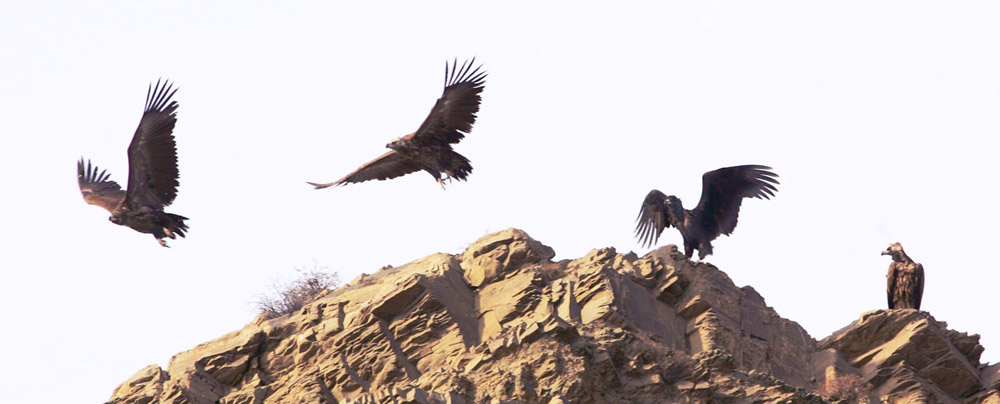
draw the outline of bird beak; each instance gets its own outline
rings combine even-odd
[[[891,253],[888,249],[883,251],[882,250],[881,255],[891,255]]]

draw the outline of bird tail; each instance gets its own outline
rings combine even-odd
[[[321,189],[329,187],[336,185],[342,185],[342,183],[338,182],[334,182],[322,184],[318,183],[310,182],[307,181],[307,184],[314,186],[314,189]]]
[[[170,230],[174,234],[185,238],[185,233],[188,229],[188,226],[184,222],[188,218],[178,215],[169,213],[165,213],[166,217],[164,228],[165,227]]]
[[[467,177],[472,171],[472,167],[469,160],[467,158],[456,152],[450,150],[445,152],[443,157],[447,164],[445,172],[450,178],[465,181]]]

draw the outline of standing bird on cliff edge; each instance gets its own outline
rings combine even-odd
[[[655,244],[665,228],[673,226],[682,234],[686,258],[691,258],[695,249],[699,250],[699,261],[712,254],[711,242],[721,234],[730,235],[736,227],[740,208],[743,198],[757,198],[770,199],[777,190],[775,185],[780,183],[775,179],[778,175],[769,171],[770,167],[759,165],[745,165],[722,168],[703,174],[703,188],[701,198],[697,206],[691,210],[684,209],[679,198],[666,195],[655,189],[648,193],[641,207],[635,231],[636,237],[647,247]]]
[[[457,68],[457,58],[450,67],[445,63],[445,90],[421,126],[414,133],[392,140],[386,146],[390,151],[360,167],[337,181],[323,184],[307,182],[317,189],[350,183],[358,183],[374,179],[379,180],[391,179],[421,170],[427,171],[445,189],[442,173],[449,179],[465,180],[472,170],[469,160],[452,149],[451,144],[459,142],[472,128],[480,105],[486,72],[480,72],[481,65],[472,70],[474,58]]]
[[[185,217],[164,212],[163,208],[171,204],[176,197],[179,174],[177,164],[176,147],[172,132],[176,122],[177,102],[170,99],[177,90],[171,90],[172,86],[168,81],[157,81],[156,86],[150,85],[143,114],[139,125],[127,150],[129,165],[127,189],[123,191],[117,182],[109,180],[109,174],[81,158],[78,162],[77,172],[79,186],[84,199],[89,204],[99,206],[111,212],[109,219],[112,223],[129,227],[139,232],[153,234],[161,246],[167,247],[164,237],[175,239],[177,235],[184,237],[188,228],[184,222]]]
[[[889,245],[880,255],[890,255],[893,260],[889,267],[887,278],[887,296],[889,309],[898,309],[911,308],[919,310],[921,303],[924,286],[924,270],[922,264],[914,262],[904,251],[899,242]]]

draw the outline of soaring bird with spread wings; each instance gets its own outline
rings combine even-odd
[[[112,214],[109,219],[113,223],[129,227],[139,232],[153,234],[161,246],[168,247],[163,238],[184,237],[188,228],[184,222],[185,217],[164,212],[163,208],[174,201],[179,183],[175,140],[172,134],[176,121],[177,102],[170,99],[175,92],[169,82],[158,83],[150,85],[143,115],[127,151],[129,164],[127,189],[123,191],[117,182],[109,180],[109,174],[81,158],[77,168],[79,186],[84,199],[87,203],[104,208]]]
[[[703,175],[703,188],[701,198],[697,206],[691,210],[684,209],[679,199],[674,196],[668,196],[655,189],[649,192],[644,201],[637,219],[638,223],[635,230],[636,236],[644,246],[654,245],[665,228],[672,226],[678,229],[682,236],[686,257],[691,258],[695,249],[699,250],[699,261],[712,253],[711,242],[721,234],[730,235],[736,227],[740,208],[743,198],[757,198],[770,199],[777,190],[777,174],[769,171],[770,167],[758,165],[745,165],[723,168],[708,172]]]
[[[391,150],[362,166],[339,180],[328,183],[308,183],[318,189],[373,180],[384,180],[398,177],[421,170],[428,172],[444,188],[444,179],[456,179],[464,181],[473,169],[469,160],[452,149],[451,144],[457,143],[472,129],[481,100],[486,72],[480,72],[481,65],[473,69],[474,58],[458,68],[456,59],[449,68],[446,62],[444,91],[425,120],[415,132],[393,140],[385,146]]]

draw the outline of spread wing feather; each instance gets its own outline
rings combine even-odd
[[[354,171],[342,178],[334,182],[324,184],[308,182],[311,185],[318,189],[347,184],[348,183],[358,183],[371,180],[383,180],[397,177],[421,170],[418,162],[399,153],[394,150],[390,151],[375,159],[363,165]]]
[[[145,109],[139,125],[128,148],[129,172],[128,184],[125,199],[128,206],[135,208],[143,206],[159,209],[171,204],[176,197],[179,176],[175,141],[172,134],[176,121],[177,102],[170,99],[176,91],[168,81],[158,81],[155,86],[151,85],[148,91]]]
[[[450,68],[446,62],[445,81],[445,87],[443,93],[417,131],[409,135],[414,142],[425,146],[450,144],[459,142],[465,134],[470,132],[475,121],[481,99],[480,93],[484,90],[485,71],[480,71],[481,65],[473,69],[474,58],[457,68],[457,58],[452,64]]]
[[[780,183],[776,179],[778,175],[769,171],[770,167],[759,165],[746,165],[723,168],[708,172],[703,175],[703,189],[700,201],[694,210],[695,216],[699,218],[703,229],[714,234],[731,234],[737,224],[740,207],[743,198],[756,198],[769,199],[778,189],[774,186]]]
[[[84,200],[89,204],[99,206],[111,212],[114,211],[125,197],[125,193],[116,182],[109,180],[110,174],[103,170],[97,171],[100,169],[88,160],[85,165],[83,157],[78,162],[77,170],[79,186]]]
[[[642,204],[637,220],[635,231],[636,236],[644,247],[654,245],[665,228],[671,226],[667,213],[665,204],[666,200],[666,195],[659,191],[654,189],[648,193]]]

